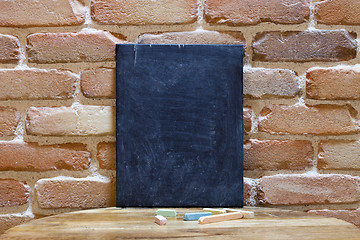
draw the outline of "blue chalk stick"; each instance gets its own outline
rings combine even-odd
[[[196,221],[201,217],[205,216],[209,216],[213,214],[210,212],[197,212],[195,213],[185,213],[184,216],[184,220],[187,221]]]

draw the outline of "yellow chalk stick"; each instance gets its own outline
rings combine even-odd
[[[237,209],[225,208],[224,210],[229,213],[230,212],[241,212],[243,214],[244,218],[248,219],[250,218],[254,218],[254,212],[250,211],[248,211]]]
[[[226,210],[222,209],[210,208],[203,208],[203,211],[207,212],[211,212],[213,215],[218,214],[222,214],[226,213]]]
[[[157,223],[159,225],[166,225],[167,223],[167,219],[164,217],[160,215],[156,215],[154,219],[155,223]]]
[[[238,219],[243,217],[243,214],[239,212],[231,212],[233,213],[228,213],[215,215],[203,217],[199,218],[199,221],[197,221],[201,224],[205,224],[218,222],[230,220]]]

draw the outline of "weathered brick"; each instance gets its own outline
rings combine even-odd
[[[243,187],[244,201],[244,205],[248,205],[252,206],[257,205],[258,201],[256,194],[257,190],[257,187],[255,182],[254,179],[252,179],[244,177],[243,180]]]
[[[251,108],[247,107],[244,107],[243,110],[243,127],[246,132],[250,132],[252,127],[252,120],[251,120],[253,112]]]
[[[46,27],[53,26],[63,26],[78,25],[84,23],[85,19],[83,10],[81,5],[78,1],[68,0],[59,0],[55,1],[51,0],[41,0],[41,2],[34,0],[9,0],[5,1],[0,1],[0,27],[23,27],[46,26]]]
[[[0,34],[0,63],[15,63],[19,61],[20,57],[20,45],[19,40],[15,37],[13,36]]]
[[[326,209],[320,210],[311,210],[307,212],[312,213],[314,214],[328,217],[332,217],[340,219],[351,223],[359,227],[360,227],[360,208],[359,208],[355,210],[330,210]]]
[[[93,20],[101,24],[133,25],[156,24],[162,25],[167,24],[189,24],[195,22],[197,18],[197,0],[179,0],[175,1],[169,0],[158,0],[154,1],[140,0],[130,0],[126,1],[120,0],[92,0],[91,5],[91,15]]]
[[[89,157],[90,159],[90,153],[86,150],[86,146],[83,144],[72,144],[50,145],[39,145],[35,143],[16,142],[12,143],[1,142],[0,145],[0,154],[1,158],[0,165],[0,170],[3,171],[11,170],[18,171],[43,171],[64,169],[69,170],[82,170],[88,168],[90,164]]]
[[[89,98],[116,98],[116,73],[115,69],[102,68],[98,68],[98,69],[82,71],[81,76],[81,88],[84,95]]]
[[[11,179],[0,179],[0,207],[6,207],[20,205],[26,204],[28,201],[29,192],[24,183]]]
[[[277,97],[290,97],[294,96],[299,93],[300,89],[295,72],[285,69],[277,69],[255,68],[244,68],[244,74],[243,93],[252,97],[260,98],[276,96]]]
[[[2,234],[7,230],[11,228],[26,222],[32,220],[33,218],[29,216],[21,216],[13,214],[4,214],[0,215],[0,235]]]
[[[75,90],[75,84],[77,77],[68,71],[51,70],[29,69],[22,70],[18,69],[10,69],[8,70],[0,70],[0,80],[2,84],[0,91],[0,100],[15,99],[67,99],[73,97]]]
[[[333,24],[354,25],[360,25],[360,0],[323,0],[315,4],[315,15],[318,23],[327,24]]]
[[[305,169],[312,166],[312,162],[314,155],[314,151],[312,145],[310,141],[296,140],[263,140],[251,139],[244,144],[244,170],[276,170],[285,169],[298,170]]]
[[[27,133],[33,135],[96,135],[115,134],[115,111],[114,107],[108,106],[75,105],[71,107],[32,107],[27,111],[26,124]]]
[[[225,32],[221,32],[201,30],[195,30],[197,31],[185,32],[172,32],[157,34],[143,34],[138,38],[137,42],[141,44],[242,44],[246,46],[244,35],[240,32],[230,32],[232,31]]]
[[[11,107],[1,107],[0,105],[0,135],[5,135],[9,136],[14,135],[18,124],[20,119],[20,113],[15,109]]]
[[[333,140],[328,141],[322,141],[319,143],[318,164],[318,169],[326,169],[347,170],[359,170],[360,168],[359,156],[360,156],[360,141]]]
[[[308,98],[317,99],[329,99],[333,100],[338,99],[360,99],[360,67],[353,67],[321,68],[310,69],[306,75],[307,79],[306,88],[306,94]]]
[[[205,20],[210,23],[213,24],[242,25],[251,25],[258,24],[262,22],[269,22],[287,24],[293,24],[305,22],[310,16],[309,0],[269,0],[265,1],[261,0],[206,0],[204,8],[205,16]]]
[[[115,47],[116,43],[126,43],[125,41],[118,38],[108,32],[102,31],[83,31],[85,32],[71,33],[37,33],[27,36],[27,50],[29,62],[36,63],[57,63],[80,62],[90,62],[115,61]]]
[[[61,177],[54,179],[43,179],[38,181],[35,186],[38,201],[40,208],[91,208],[115,206],[115,186],[114,181],[105,181],[93,179],[86,179],[62,178]]]
[[[297,62],[320,61],[343,61],[352,59],[356,57],[357,42],[356,41],[356,33],[350,33],[344,30],[316,30],[312,31],[305,31],[301,32],[297,31],[277,32],[268,32],[256,33],[255,40],[252,45],[253,47],[253,60],[258,61],[288,61]]]
[[[355,111],[351,106],[328,105],[318,105],[312,106],[296,104],[297,105],[273,105],[263,108],[260,114],[259,121],[259,131],[274,134],[314,134],[323,135],[346,134],[350,134],[359,132],[359,123],[354,118],[356,115]]]
[[[116,170],[116,143],[114,142],[102,142],[97,145],[97,159],[99,162],[99,164],[100,168],[105,169],[112,170]]]
[[[360,200],[360,195],[359,188],[360,178],[347,175],[325,174],[327,175],[312,174],[314,175],[280,175],[268,176],[261,178],[259,185],[261,193],[260,196],[261,202],[265,204],[281,205],[300,204],[307,204],[344,203],[356,202]]]

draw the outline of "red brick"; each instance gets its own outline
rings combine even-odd
[[[249,178],[245,178],[244,176],[243,186],[244,200],[244,205],[253,206],[257,204],[257,198],[258,197],[254,196],[257,190],[257,187],[254,180]]]
[[[20,57],[20,51],[19,47],[20,45],[19,40],[15,37],[8,35],[6,35],[0,34],[0,63],[15,63],[19,61]]]
[[[317,99],[329,99],[333,100],[338,99],[360,99],[360,67],[345,67],[340,68],[322,68],[310,69],[306,75],[307,79],[306,88],[306,94],[308,98]]]
[[[276,170],[285,169],[298,170],[305,169],[312,166],[312,162],[314,155],[314,151],[312,145],[310,141],[296,140],[261,140],[251,139],[244,144],[244,170]]]
[[[242,25],[249,25],[258,24],[262,22],[269,22],[285,24],[291,24],[302,23],[309,18],[310,13],[309,0],[250,0],[205,0],[205,17],[206,21],[213,24]]]
[[[347,134],[351,134],[359,132],[359,125],[354,118],[356,114],[355,110],[350,106],[328,105],[319,105],[311,106],[298,104],[300,105],[273,105],[263,108],[260,114],[259,121],[259,131],[274,134],[309,134],[326,135]]]
[[[42,171],[66,169],[67,170],[80,170],[87,169],[90,164],[89,157],[90,159],[90,153],[86,150],[86,146],[83,144],[72,144],[50,145],[43,145],[41,146],[36,143],[26,143],[22,142],[16,143],[4,143],[0,143],[0,154],[1,158],[0,165],[0,171],[14,170],[15,171]]]
[[[8,69],[10,70],[0,70],[0,80],[2,83],[2,87],[0,90],[0,100],[15,99],[68,99],[73,97],[75,89],[76,76],[69,71],[49,70],[32,69],[20,70]]]
[[[125,1],[121,0],[92,0],[91,5],[91,15],[93,20],[101,24],[133,25],[157,24],[161,25],[168,24],[189,24],[195,22],[197,18],[197,0],[179,0],[175,1],[171,0],[158,0],[154,1],[142,0],[129,0]]]
[[[359,188],[360,178],[347,175],[325,174],[327,175],[312,174],[314,175],[276,175],[263,177],[260,181],[259,185],[261,193],[260,196],[262,203],[267,204],[279,205],[302,204],[314,204],[337,203],[345,203],[356,202],[360,200],[360,195]]]
[[[320,210],[311,210],[307,212],[312,213],[314,214],[328,217],[332,217],[340,219],[351,223],[357,226],[358,227],[360,227],[360,207],[359,209],[353,210],[330,210],[326,209]]]
[[[0,1],[0,27],[26,27],[43,26],[47,27],[56,26],[63,26],[78,25],[84,23],[85,20],[84,15],[84,11],[78,1],[66,0],[59,0],[55,1],[51,0],[41,0],[41,2],[34,0],[9,0],[5,1]]]
[[[116,73],[115,69],[99,68],[98,69],[82,71],[81,76],[81,88],[84,95],[89,98],[116,98]]]
[[[344,170],[360,170],[360,164],[359,160],[360,152],[360,141],[344,140],[330,140],[328,141],[322,141],[319,143],[318,162],[318,168],[321,169]]]
[[[91,208],[115,206],[115,186],[114,182],[109,182],[93,179],[83,179],[63,178],[59,177],[55,179],[43,179],[38,181],[35,187],[38,201],[40,208]]]
[[[185,32],[172,32],[157,34],[143,34],[138,38],[137,42],[141,44],[242,44],[246,47],[246,42],[244,36],[241,32],[235,32],[230,31],[226,32],[221,32],[201,30],[195,30],[197,31]]]
[[[327,24],[331,24],[336,25],[334,24],[351,25],[360,25],[360,0],[324,0],[315,4],[315,15],[318,23]]]
[[[110,170],[116,170],[116,143],[114,142],[108,142],[110,143],[104,142],[102,142],[97,145],[97,159],[99,162],[99,164],[100,168]]]
[[[245,68],[244,71],[243,94],[248,96],[257,98],[272,97],[293,97],[299,93],[300,89],[295,72],[287,69],[277,69],[255,68]]]
[[[252,115],[253,113],[251,108],[245,107],[243,109],[243,121],[244,129],[246,132],[250,132],[252,127],[252,119],[251,121]]]
[[[101,106],[79,105],[74,105],[70,107],[32,107],[27,111],[26,122],[26,129],[28,134],[33,135],[52,135],[56,136],[73,135],[77,136],[88,135],[114,135],[116,130],[115,125],[115,108],[111,106]]]
[[[27,50],[29,62],[36,63],[58,63],[81,62],[94,62],[115,61],[115,47],[116,43],[126,43],[125,41],[117,38],[108,32],[102,31],[90,31],[86,32],[70,33],[37,33],[27,36]]]
[[[7,230],[11,228],[26,222],[32,220],[33,218],[29,216],[20,216],[13,214],[3,214],[1,215],[0,216],[0,236]]]
[[[14,135],[18,124],[20,119],[20,113],[15,109],[11,107],[1,107],[0,105],[0,135],[5,135],[9,136]]]
[[[356,33],[350,33],[344,30],[316,30],[312,31],[305,31],[301,32],[297,31],[277,32],[268,32],[256,33],[255,40],[252,45],[253,47],[253,60],[258,61],[284,61],[297,62],[320,61],[343,61],[352,59],[356,57],[357,42],[356,41]]]
[[[28,201],[29,192],[27,188],[24,184],[24,183],[11,179],[0,179],[0,207],[6,207],[20,205],[26,204]]]

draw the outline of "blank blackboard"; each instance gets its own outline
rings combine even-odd
[[[233,206],[241,207],[243,203],[243,144],[242,111],[243,49],[241,45],[162,45],[118,44],[116,49],[117,53],[117,185],[117,207],[188,207]]]

